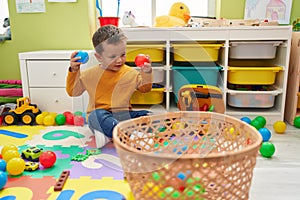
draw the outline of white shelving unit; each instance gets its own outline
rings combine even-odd
[[[222,68],[221,75],[218,85],[223,90],[223,99],[226,106],[226,114],[240,118],[244,116],[253,117],[260,115],[265,116],[269,125],[278,120],[283,120],[285,107],[290,49],[292,30],[290,26],[238,26],[234,27],[216,27],[194,28],[189,27],[175,28],[122,28],[128,38],[128,44],[158,43],[164,45],[165,49],[165,58],[164,65],[159,67],[154,67],[154,70],[164,70],[165,79],[164,83],[165,89],[164,95],[165,99],[162,105],[166,111],[173,111],[178,110],[174,102],[171,75],[172,71],[171,54],[171,45],[177,43],[199,41],[223,43],[223,46],[220,51],[218,63]],[[276,97],[274,107],[265,109],[260,108],[258,109],[250,108],[252,109],[233,108],[227,105],[227,96],[230,91],[227,87],[230,43],[233,41],[280,41],[275,58],[270,60],[264,60],[264,62],[281,66],[283,70],[276,74],[275,85],[279,93]],[[75,98],[68,97],[65,91],[65,80],[69,63],[69,58],[72,51],[53,50],[49,51],[23,52],[19,54],[20,66],[23,88],[23,94],[30,97],[31,101],[41,107],[41,109],[53,112],[63,112],[67,110],[77,111],[78,110],[84,111],[88,102],[87,95]],[[89,51],[91,59],[82,67],[85,68],[93,65],[97,62],[93,59],[92,51]]]

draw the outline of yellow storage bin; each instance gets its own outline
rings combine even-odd
[[[160,104],[163,102],[164,92],[164,88],[152,88],[152,90],[151,91],[147,93],[143,93],[139,91],[136,90],[133,94],[130,101],[131,104],[149,104],[151,105],[156,104]]]
[[[159,62],[159,63],[164,61],[165,53],[165,49],[163,44],[128,44],[126,47],[126,62],[134,63],[135,59],[135,58],[138,54],[142,54],[149,55],[151,59],[151,62]]]
[[[298,103],[297,108],[300,108],[300,92],[297,93],[298,97]]]
[[[219,49],[224,45],[221,44],[171,44],[174,49],[174,61],[183,62],[214,62],[218,60],[219,53]]]
[[[229,67],[228,70],[228,82],[232,84],[253,85],[271,85],[275,83],[276,73],[282,70],[282,67],[276,66],[278,67]]]

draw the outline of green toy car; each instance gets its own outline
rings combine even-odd
[[[23,170],[28,171],[34,171],[38,169],[39,168],[39,164],[35,162],[34,162],[29,161],[25,162],[25,169]]]
[[[39,158],[40,156],[43,151],[43,149],[41,148],[35,147],[31,147],[29,148],[28,148],[22,151],[21,156],[24,159],[29,160],[27,161],[38,162],[39,160]]]

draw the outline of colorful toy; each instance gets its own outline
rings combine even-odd
[[[0,172],[0,190],[3,189],[3,188],[6,184],[8,180],[7,175],[5,172],[1,171]]]
[[[81,116],[79,116],[75,115],[74,118],[74,125],[77,126],[83,126],[85,122],[84,118]]]
[[[70,171],[66,170],[64,170],[61,174],[59,178],[54,187],[54,191],[61,191],[68,177],[69,177]]]
[[[138,25],[135,21],[135,17],[131,11],[125,11],[123,16],[122,18],[122,22],[124,26],[137,27]]]
[[[45,114],[40,114],[36,116],[35,120],[36,124],[41,125],[45,124],[44,123]]]
[[[12,109],[7,112],[3,114],[4,118],[4,123],[8,125],[13,125],[18,123],[20,118],[22,123],[28,125],[32,125],[35,121],[36,116],[41,113],[41,112],[37,106],[38,105],[32,104],[31,104],[29,99],[28,97],[25,97],[17,99],[17,105],[15,109]]]
[[[266,125],[266,121],[265,117],[261,116],[257,116],[257,118],[256,116],[254,120],[256,120],[262,123],[260,124],[264,127]]]
[[[53,166],[55,164],[56,160],[56,154],[54,152],[50,151],[44,151],[40,156],[39,160],[41,165],[45,168],[49,168]]]
[[[55,117],[55,121],[57,125],[64,125],[66,122],[66,118],[64,114],[59,114]]]
[[[260,152],[262,156],[268,158],[272,157],[275,152],[275,147],[273,143],[269,142],[263,142],[260,148]]]
[[[43,122],[44,125],[47,126],[51,126],[55,125],[55,116],[54,116],[50,114],[46,116],[45,115]]]
[[[139,67],[140,67],[144,66],[144,63],[150,63],[150,59],[149,56],[142,54],[138,54],[135,58],[135,65]]]
[[[14,150],[18,151],[18,147],[12,144],[7,144],[6,146],[5,144],[1,150],[1,154],[3,155],[7,150]]]
[[[10,150],[5,151],[5,153],[3,155],[3,161],[4,159],[7,163],[10,159],[17,157],[20,157],[20,153],[18,151],[10,149]]]
[[[273,128],[275,132],[280,134],[285,132],[286,130],[286,123],[282,121],[277,121],[273,124]]]
[[[36,162],[27,161],[26,163],[25,161],[25,169],[23,170],[28,171],[34,171],[38,169],[39,168],[39,164]]]
[[[29,148],[28,148],[22,151],[21,156],[23,159],[27,159],[29,161],[37,162],[39,161],[39,157],[40,157],[43,151],[43,149],[41,148],[35,147],[31,147]]]
[[[294,125],[296,128],[300,128],[300,116],[296,116],[294,119]]]
[[[6,170],[6,161],[2,159],[0,159],[0,171],[1,171],[5,172]]]
[[[72,113],[65,115],[66,117],[66,124],[70,125],[74,125],[74,115]]]
[[[271,137],[271,133],[269,129],[265,128],[261,128],[258,130],[262,136],[263,140],[263,142],[269,141],[269,140]]]
[[[80,57],[80,59],[76,61],[79,62],[80,62],[84,64],[88,62],[89,58],[89,56],[87,52],[82,51],[78,51],[78,52],[75,57]]]
[[[180,2],[175,2],[171,7],[168,15],[164,15],[156,17],[155,20],[154,27],[169,27],[182,26],[186,26],[190,17],[190,11],[189,9],[184,3]]]
[[[241,120],[249,124],[251,124],[251,119],[248,117],[242,117]]]
[[[7,172],[11,175],[18,175],[22,174],[25,168],[25,162],[22,158],[18,158],[17,157],[10,159],[7,163]]]
[[[258,130],[261,128],[263,128],[263,126],[262,122],[254,119],[254,120],[251,121],[250,125],[251,125],[257,129]]]

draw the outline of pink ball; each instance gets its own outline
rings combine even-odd
[[[79,126],[83,126],[84,124],[84,117],[80,116],[74,116],[74,125]]]
[[[45,151],[40,155],[39,160],[40,164],[44,167],[46,168],[50,168],[51,167],[55,164],[56,160],[56,154],[54,152],[50,151]]]

